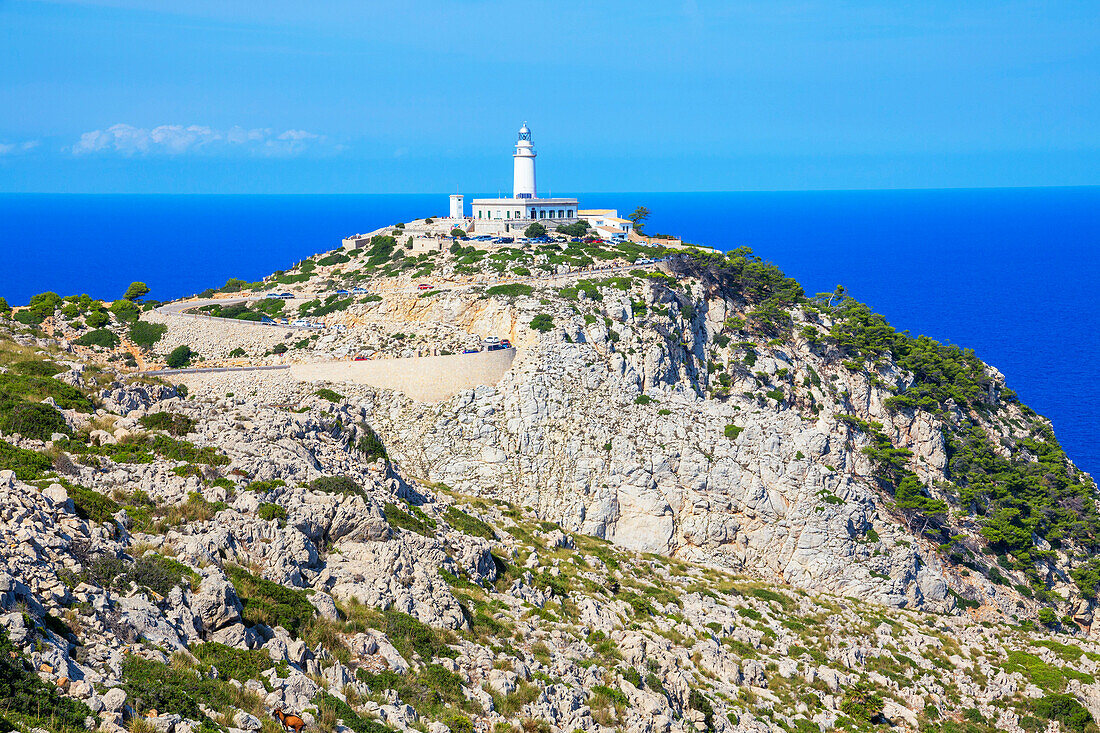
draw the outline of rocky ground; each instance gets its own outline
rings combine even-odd
[[[113,374],[59,338],[0,320],[0,619],[9,651],[0,717],[19,728],[153,731],[276,730],[275,709],[301,715],[310,730],[535,731],[804,731],[880,729],[978,731],[1094,730],[1100,707],[1100,645],[1093,641],[1085,528],[1055,532],[1036,524],[1035,553],[993,534],[995,513],[973,514],[963,502],[981,448],[1046,470],[1045,486],[1068,492],[1085,480],[1040,439],[1048,425],[1013,399],[999,374],[984,365],[951,377],[949,398],[898,350],[875,357],[846,333],[852,312],[795,301],[775,312],[710,262],[683,260],[654,273],[515,291],[386,297],[333,312],[349,331],[301,347],[316,355],[368,348],[399,356],[417,348],[392,334],[426,334],[455,346],[491,333],[510,336],[521,351],[504,380],[432,405],[362,386],[301,384],[278,372],[193,375],[167,382]],[[187,343],[214,359],[265,354],[279,340],[260,328],[147,314],[142,319],[168,326],[156,350]],[[511,268],[583,266],[552,254],[497,257]],[[492,266],[492,258],[452,252],[440,256],[446,270]],[[302,272],[344,284],[351,258]],[[373,276],[413,279],[427,276],[384,260]],[[916,409],[898,409],[898,396],[927,395]],[[968,361],[941,354],[940,369]]]

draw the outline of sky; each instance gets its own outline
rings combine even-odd
[[[233,0],[48,2],[0,0],[0,192],[137,193],[347,193],[511,191],[511,149],[522,121],[532,128],[541,192],[775,190],[1100,185],[1100,4],[1094,0],[926,0],[580,1],[414,0],[269,0],[245,3]]]

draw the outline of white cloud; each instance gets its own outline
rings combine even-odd
[[[141,128],[126,124],[116,124],[104,130],[95,130],[81,134],[80,138],[69,150],[77,156],[100,153],[114,153],[124,155],[177,155],[199,153],[213,154],[237,151],[252,155],[276,157],[297,155],[312,150],[322,150],[328,147],[324,136],[301,130],[290,129],[281,132],[270,128],[247,129],[237,126],[224,130],[198,125],[163,125],[152,128]]]
[[[0,156],[13,155],[30,151],[39,146],[40,141],[36,140],[31,140],[18,143],[6,143],[0,142]]]

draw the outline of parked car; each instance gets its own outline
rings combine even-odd
[[[279,294],[278,298],[287,299],[291,299],[294,297],[292,293],[286,292]]]
[[[309,327],[312,325],[308,320],[304,319],[298,319],[293,322],[292,325],[298,327]]]
[[[487,346],[486,350],[491,352],[492,351],[504,350],[506,347],[499,343],[497,344],[493,344]]]
[[[417,286],[418,290],[425,291],[431,289],[431,285],[426,283],[422,283]]]
[[[361,355],[356,355],[353,360],[356,361],[364,361],[369,359],[364,355],[360,354]]]
[[[337,295],[350,295],[349,291],[344,289],[340,289],[340,290],[335,291]]]
[[[463,353],[466,354],[479,353],[480,351],[479,349],[473,348],[468,348],[470,349],[465,349]]]
[[[266,299],[277,299],[281,298],[281,295],[277,293],[267,293],[265,296]]]
[[[512,346],[510,340],[506,339],[502,339],[500,342],[501,346],[507,349],[508,348],[512,348]]]
[[[351,292],[355,294],[368,294],[370,290],[360,287],[356,287]]]

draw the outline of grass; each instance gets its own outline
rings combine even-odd
[[[444,518],[458,531],[468,535],[480,537],[491,540],[496,539],[496,533],[490,525],[454,506],[449,506],[444,512]]]
[[[435,533],[436,523],[421,510],[415,507],[409,507],[409,512],[392,503],[387,503],[384,508],[384,516],[391,526],[416,533],[426,537],[433,537]]]
[[[240,566],[226,565],[224,570],[233,584],[242,603],[246,621],[251,624],[262,623],[272,627],[281,626],[294,635],[316,615],[316,610],[308,600],[308,594],[304,590],[289,588],[254,575]]]

